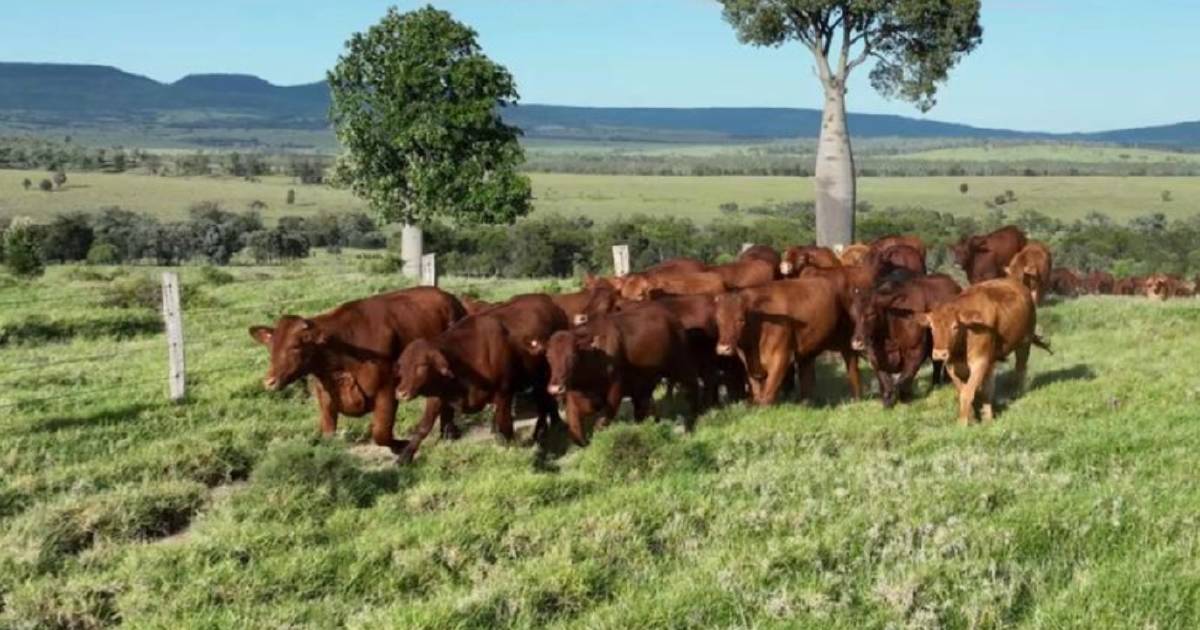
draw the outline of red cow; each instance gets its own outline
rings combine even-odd
[[[395,398],[392,365],[406,347],[419,340],[437,336],[465,315],[464,306],[453,296],[435,288],[424,287],[404,290],[346,303],[326,313],[310,318],[283,316],[273,327],[257,326],[249,329],[250,336],[270,349],[270,365],[263,383],[267,390],[279,390],[307,375],[320,410],[320,429],[326,437],[336,432],[338,414],[359,417],[372,412],[372,437],[376,444],[388,447],[398,453],[405,447],[393,434],[397,402]]]
[[[432,428],[436,414],[453,421],[453,406],[459,406],[465,414],[477,412],[490,403],[494,406],[494,430],[507,441],[513,438],[513,402],[515,395],[530,388],[538,405],[538,416],[535,438],[540,438],[545,431],[547,419],[558,422],[557,404],[545,394],[547,367],[539,349],[554,332],[567,328],[567,322],[561,310],[546,295],[525,295],[465,319],[434,339],[415,342],[404,350],[395,365],[397,399],[408,401],[420,395],[427,398],[426,410],[400,458],[402,462],[410,461]]]
[[[843,249],[839,256],[839,260],[843,266],[867,266],[872,248],[868,245],[857,243],[848,246]]]
[[[878,238],[869,244],[869,252],[876,254],[896,246],[905,246],[910,247],[918,252],[923,266],[927,255],[927,248],[922,239],[914,235],[889,235]]]
[[[1102,271],[1092,271],[1085,279],[1084,283],[1087,293],[1095,295],[1109,295],[1114,294],[1116,282],[1112,274]]]
[[[1139,295],[1144,294],[1145,278],[1135,276],[1131,276],[1115,281],[1111,290],[1112,294],[1124,296],[1130,296]],[[1089,293],[1092,292],[1091,274],[1089,276],[1088,289]]]
[[[633,301],[644,301],[650,299],[655,292],[677,295],[714,295],[725,292],[726,286],[721,275],[714,272],[667,272],[631,274],[624,278],[619,293],[622,298]]]
[[[811,246],[789,248],[785,253],[779,269],[782,277],[789,278],[798,276],[803,269],[810,266],[824,268],[837,267],[841,266],[841,262],[833,251],[825,247]]]
[[[872,250],[869,259],[869,266],[876,278],[882,278],[897,270],[905,270],[920,275],[926,275],[926,268],[925,257],[922,251],[907,245],[899,244],[889,246],[884,249]]]
[[[1019,228],[1010,225],[999,229],[989,234],[965,237],[952,248],[956,261],[964,271],[972,284],[987,280],[1003,277],[1005,268],[1016,254],[1027,245],[1027,237]]]
[[[1006,273],[1009,277],[1017,280],[1026,286],[1030,291],[1035,303],[1041,304],[1049,287],[1052,264],[1052,255],[1048,247],[1043,243],[1036,241],[1030,241],[1012,260],[1006,269]]]
[[[878,380],[884,407],[894,406],[897,397],[906,401],[911,399],[913,382],[921,366],[930,355],[932,343],[929,333],[919,319],[920,315],[956,297],[962,291],[954,280],[943,274],[920,276],[899,272],[875,288],[855,293],[851,311],[855,324],[853,339],[853,349],[865,353]],[[941,379],[942,366],[940,361],[933,364],[933,384],[937,385]]]
[[[738,260],[760,260],[770,265],[774,270],[778,270],[782,259],[781,255],[774,248],[767,245],[753,245],[744,251],[738,256]]]
[[[1050,290],[1055,294],[1066,297],[1075,297],[1079,295],[1082,289],[1083,282],[1078,273],[1073,270],[1065,268],[1055,268],[1051,270],[1050,279]]]

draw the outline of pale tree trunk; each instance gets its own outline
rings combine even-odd
[[[825,84],[825,102],[815,167],[816,235],[818,245],[829,247],[845,246],[854,242],[854,213],[856,201],[856,181],[850,139],[846,124],[845,91],[842,81],[835,78]]]
[[[402,272],[404,277],[415,279],[420,278],[421,270],[421,260],[423,253],[423,232],[421,227],[413,224],[405,223],[402,229],[401,236],[401,250]]]

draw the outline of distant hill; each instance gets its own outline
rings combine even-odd
[[[286,129],[314,131],[328,128],[329,93],[324,82],[281,87],[254,76],[231,74],[196,74],[168,84],[106,66],[59,64],[0,63],[0,126],[57,129],[65,127],[148,126],[191,130]],[[666,142],[731,142],[816,137],[820,126],[820,111],[811,109],[763,108],[596,108],[530,104],[508,109],[503,116],[532,138]],[[1200,122],[1086,134],[1054,134],[982,128],[899,116],[851,113],[848,122],[854,137],[1021,139],[1062,140],[1200,147]]]

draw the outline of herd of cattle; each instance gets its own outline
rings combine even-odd
[[[842,356],[852,396],[862,396],[858,360],[865,355],[877,378],[884,406],[911,399],[915,377],[926,359],[932,360],[935,386],[945,373],[958,389],[960,423],[992,419],[996,363],[1014,354],[1018,387],[1023,386],[1031,345],[1049,349],[1035,332],[1037,305],[1049,290],[1068,293],[1116,291],[1117,283],[1096,273],[1085,278],[1053,267],[1050,250],[1011,225],[986,235],[967,237],[952,249],[970,284],[964,289],[948,275],[926,273],[926,245],[913,236],[890,236],[835,252],[818,246],[793,247],[781,255],[770,247],[754,245],[729,264],[709,265],[690,259],[675,259],[624,277],[586,277],[582,290],[564,295],[527,294],[493,305],[428,287],[414,288],[357,300],[310,318],[284,316],[271,326],[252,327],[249,334],[271,350],[265,388],[276,391],[307,375],[320,409],[320,427],[326,435],[335,431],[338,415],[373,415],[373,441],[394,451],[403,463],[411,460],[438,420],[444,438],[458,437],[455,415],[493,407],[493,431],[511,440],[515,397],[529,393],[536,407],[535,441],[560,419],[559,404],[564,402],[567,432],[578,446],[587,444],[589,420],[597,430],[614,418],[623,399],[630,398],[636,420],[658,415],[652,394],[665,381],[671,396],[682,395],[689,430],[700,412],[725,400],[770,405],[786,390],[806,399],[814,394],[816,357],[829,350]],[[424,414],[408,440],[396,440],[393,429],[398,403],[424,397]],[[1156,276],[1143,282],[1149,295],[1183,294],[1183,282]]]

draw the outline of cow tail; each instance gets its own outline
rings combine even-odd
[[[1054,353],[1050,346],[1049,342],[1048,342],[1036,334],[1033,334],[1031,340],[1032,340],[1032,344],[1045,351],[1051,355],[1054,355]]]

